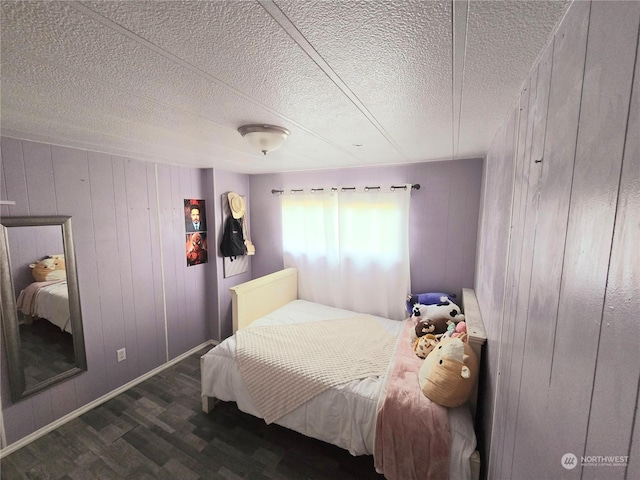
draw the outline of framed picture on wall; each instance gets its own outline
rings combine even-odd
[[[207,236],[206,232],[186,233],[186,253],[187,267],[207,263],[208,259]]]
[[[203,232],[207,230],[206,225],[206,221],[205,200],[195,199],[184,199],[185,232]]]

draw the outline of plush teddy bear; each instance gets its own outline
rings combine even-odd
[[[434,332],[435,329],[433,325],[426,321],[422,321],[418,319],[419,320],[416,324],[414,328],[410,332],[410,339],[411,345],[415,345],[416,341],[423,336]]]
[[[410,294],[407,296],[406,305],[407,312],[411,315],[415,304],[428,305],[436,304],[448,300],[453,302],[456,297],[456,294],[438,293],[423,293],[419,294]]]
[[[35,281],[38,282],[62,280],[66,280],[66,268],[64,255],[62,254],[48,256],[37,262],[29,265],[32,270],[32,274]]]
[[[454,338],[446,337],[428,354],[419,371],[419,383],[422,393],[428,398],[438,404],[446,407],[453,408],[463,405],[468,399],[475,384],[478,374],[478,360],[476,355],[468,344],[466,335]]]

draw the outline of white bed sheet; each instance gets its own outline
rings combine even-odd
[[[69,303],[68,286],[66,281],[58,281],[54,282],[35,282],[26,287],[20,294],[17,300],[17,308],[26,315],[45,319],[58,327],[65,332],[72,334]]]
[[[72,333],[71,327],[67,282],[62,282],[47,286],[42,289],[36,294],[35,313],[39,318],[45,318],[65,332]]]
[[[275,422],[282,426],[300,433],[338,446],[349,451],[353,455],[373,454],[378,399],[384,387],[384,377],[369,377],[329,389]],[[226,401],[235,401],[240,410],[257,417],[261,417],[243,381],[235,359],[236,344],[234,336],[228,338],[202,356],[202,395]],[[450,478],[464,479],[469,477],[468,459],[475,449],[476,441],[472,420],[468,408],[448,409],[452,435],[452,452],[450,466]],[[358,313],[302,300],[295,300],[256,321],[251,325],[288,324],[330,319],[348,318]],[[401,333],[403,322],[373,316],[377,321],[395,337]]]

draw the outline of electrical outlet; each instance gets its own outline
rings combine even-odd
[[[117,361],[120,362],[124,361],[126,358],[126,349],[124,348],[117,350]]]

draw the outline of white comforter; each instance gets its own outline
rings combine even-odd
[[[301,406],[279,419],[275,423],[300,433],[338,446],[349,451],[353,455],[373,454],[378,399],[384,387],[384,377],[370,377],[328,389]],[[240,411],[262,418],[243,381],[235,359],[236,347],[235,337],[231,336],[202,356],[202,395],[226,401],[235,401]],[[357,313],[301,300],[295,300],[257,321],[251,325],[289,324],[321,320],[353,317]],[[448,410],[452,434],[452,450],[450,472],[450,478],[462,478],[459,465],[468,465],[468,458],[475,448],[476,441],[470,414],[466,408]],[[373,317],[396,338],[400,333],[404,323],[378,317]]]

